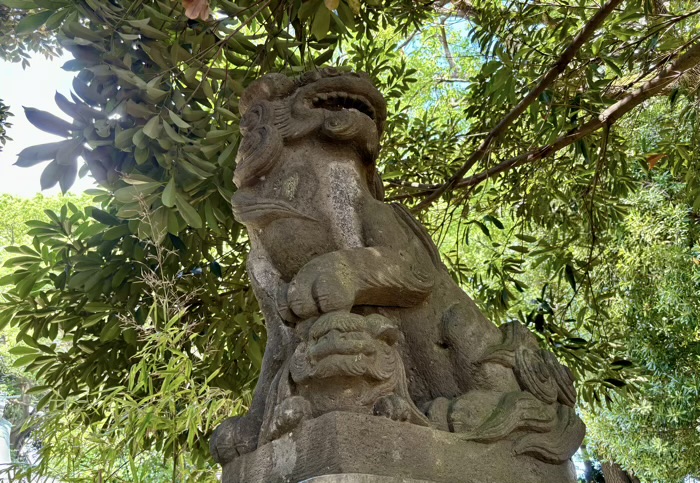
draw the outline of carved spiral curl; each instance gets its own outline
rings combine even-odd
[[[557,400],[558,392],[558,385],[554,378],[550,369],[550,365],[545,355],[546,352],[541,350],[535,350],[525,347],[520,347],[516,354],[516,358],[515,375],[522,389],[531,393],[540,400],[548,404],[553,403]]]
[[[271,103],[266,101],[260,101],[252,105],[251,105],[242,117],[240,123],[240,129],[244,136],[259,126],[272,126],[274,122],[274,109]]]
[[[367,164],[374,164],[378,154],[379,138],[379,134],[375,123],[368,117],[356,111],[340,111],[327,114],[321,126],[321,133],[329,139],[352,143],[363,157]]]
[[[341,113],[327,116],[321,128],[323,133],[328,137],[335,140],[351,140],[360,134],[365,128],[362,124],[362,119],[350,112]]]
[[[251,105],[242,116],[240,123],[240,129],[243,136],[236,158],[236,168],[234,172],[234,182],[239,188],[251,184],[271,170],[279,159],[283,146],[283,139],[274,123],[275,115],[273,105],[267,101],[260,101]]]
[[[561,364],[551,352],[537,348],[536,341],[527,329],[516,321],[500,326],[504,337],[501,343],[490,348],[481,359],[482,363],[496,363],[513,369],[521,389],[530,392],[543,402],[550,403],[556,401],[570,407],[574,407],[576,399],[576,393],[573,376],[570,370]]]

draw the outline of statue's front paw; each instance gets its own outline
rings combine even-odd
[[[391,395],[382,397],[377,400],[374,405],[373,411],[375,415],[386,417],[393,420],[402,422],[410,420],[411,414],[411,405],[403,398],[394,394]]]
[[[309,401],[303,397],[299,396],[293,396],[284,400],[275,408],[270,433],[270,439],[273,440],[294,429],[303,421],[311,418],[312,414],[311,406]]]
[[[302,268],[289,285],[287,292],[287,304],[289,309],[302,320],[322,314],[340,310],[349,311],[355,303],[355,295],[354,278],[349,268],[330,257],[319,257]]]
[[[222,466],[236,458],[244,454],[254,451],[257,447],[259,428],[251,419],[244,416],[242,417],[235,417],[227,419],[216,428],[210,440],[210,451],[214,460]]]

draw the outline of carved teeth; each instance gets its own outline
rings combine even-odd
[[[328,92],[315,94],[311,99],[312,107],[334,111],[349,110],[355,110],[364,114],[375,120],[376,111],[366,98],[360,95],[342,91],[337,92]]]

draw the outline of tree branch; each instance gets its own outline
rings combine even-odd
[[[413,209],[417,211],[428,207],[444,193],[458,184],[472,167],[486,155],[495,139],[503,134],[507,129],[527,108],[533,102],[546,90],[567,67],[581,48],[592,36],[605,20],[623,0],[609,0],[591,19],[565,50],[557,62],[539,82],[537,86],[494,127],[476,151],[468,158],[460,169],[448,180],[430,194],[427,198]]]
[[[450,68],[450,77],[458,77],[459,69],[455,61],[450,49],[446,33],[445,26],[445,22],[446,18],[443,18],[440,22],[439,33],[441,42],[444,52],[445,56]]]
[[[473,81],[468,79],[462,78],[450,78],[440,77],[435,79],[437,83],[472,83]]]
[[[452,187],[456,189],[472,187],[496,175],[522,165],[531,163],[545,158],[570,145],[605,126],[610,126],[640,104],[652,97],[657,95],[688,72],[697,68],[700,64],[700,41],[689,49],[656,77],[633,91],[601,113],[598,117],[583,125],[577,130],[559,138],[551,144],[532,150],[512,158],[503,161],[497,165],[460,181]],[[438,186],[411,193],[390,198],[389,201],[393,201],[430,195],[440,188]]]
[[[454,187],[459,188],[474,186],[495,175],[521,165],[530,163],[547,157],[605,126],[613,124],[634,108],[657,93],[692,69],[700,63],[700,42],[698,42],[669,66],[662,71],[657,77],[647,82],[604,111],[596,118],[583,125],[577,130],[558,139],[550,144],[509,159],[502,162],[495,166],[456,183]]]
[[[397,46],[397,50],[403,51],[403,50],[414,38],[420,31],[421,30],[417,29],[413,31],[413,32],[406,40],[399,45]]]
[[[466,19],[471,19],[477,16],[478,12],[476,8],[472,4],[470,0],[459,0],[455,1],[449,0],[440,0],[434,3],[435,10],[439,13],[451,16],[460,17]],[[449,4],[451,8],[445,8]]]

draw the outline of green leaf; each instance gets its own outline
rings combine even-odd
[[[28,389],[24,394],[31,395],[41,394],[52,389],[52,386],[48,385],[38,385]]]
[[[537,241],[537,238],[533,236],[522,234],[515,234],[516,238],[529,243],[532,243]]]
[[[221,266],[218,262],[214,261],[210,261],[210,268],[213,274],[214,273],[217,277],[222,278],[223,274]]]
[[[99,336],[100,342],[108,342],[118,337],[121,331],[118,319],[114,318],[105,325],[101,331]]]
[[[13,364],[13,367],[20,367],[25,366],[34,361],[40,354],[41,353],[34,353],[32,354],[28,354],[17,359],[15,361]]]
[[[62,169],[60,165],[55,161],[51,161],[45,168],[42,173],[40,177],[40,185],[42,190],[51,188],[56,185],[59,181],[61,174]]]
[[[123,339],[130,345],[136,345],[138,339],[136,330],[132,328],[128,328],[123,331],[122,334]]]
[[[489,229],[481,222],[476,220],[473,220],[472,223],[476,224],[484,234],[485,235],[489,238],[491,237]]]
[[[484,221],[488,221],[490,222],[499,229],[502,230],[504,229],[504,225],[502,224],[500,220],[491,215],[485,215],[483,218]]]
[[[203,225],[201,217],[195,209],[178,193],[176,193],[175,198],[175,205],[183,218],[188,225],[192,227],[197,229],[202,228]]]
[[[101,223],[110,226],[122,225],[122,221],[109,213],[95,207],[91,208],[90,216],[97,221]]]
[[[63,22],[69,14],[70,14],[71,10],[67,8],[61,8],[52,13],[52,14],[47,20],[44,25],[44,28],[47,30],[52,31],[58,28]]]
[[[37,164],[43,161],[54,159],[59,149],[66,143],[71,141],[60,141],[57,142],[31,146],[22,150],[18,155],[18,159],[14,164],[21,167],[29,167]]]
[[[316,11],[311,29],[311,33],[317,40],[321,40],[325,38],[327,34],[330,27],[331,12],[325,5],[321,5]]]
[[[174,124],[180,128],[184,129],[188,129],[192,126],[186,122],[180,117],[171,110],[168,110],[169,115]]]
[[[680,90],[679,88],[674,88],[669,96],[669,102],[672,107],[677,103],[675,102],[679,99]]]
[[[67,192],[74,183],[77,176],[77,160],[74,159],[72,164],[68,165],[64,163],[59,163],[58,157],[56,161],[59,165],[61,170],[59,177],[59,185],[61,190],[63,194],[67,193]]]
[[[33,354],[37,353],[37,352],[36,348],[20,345],[19,345],[9,349],[9,353],[15,355],[20,355]]]
[[[246,352],[254,366],[259,369],[262,364],[262,352],[258,341],[249,338],[245,347]]]
[[[628,367],[632,367],[634,365],[631,361],[627,360],[616,360],[611,363],[610,367],[615,370],[617,370]]]
[[[167,136],[171,139],[177,143],[183,144],[187,143],[187,139],[178,133],[171,127],[169,123],[163,122],[162,126]]]
[[[612,58],[604,57],[602,59],[607,66],[619,77],[623,77],[623,73],[621,69]]]
[[[139,225],[139,238],[143,239],[150,238],[155,244],[160,244],[167,234],[167,224],[169,211],[166,207],[161,206],[142,220]]]
[[[34,32],[40,28],[51,16],[54,12],[50,10],[47,10],[42,12],[24,17],[23,19],[19,21],[15,28],[15,33],[18,35],[22,35]]]
[[[74,127],[66,121],[48,112],[29,107],[24,107],[25,114],[30,123],[43,131],[65,137],[69,137]]]
[[[150,182],[136,185],[132,185],[119,189],[114,192],[114,196],[116,200],[122,203],[128,203],[135,202],[154,192],[158,188],[163,185],[158,182]]]
[[[128,225],[129,224],[120,224],[122,225],[115,226],[103,232],[103,239],[108,241],[111,240],[116,240],[132,233]]]
[[[171,177],[163,191],[161,198],[163,205],[167,207],[171,207],[175,206],[176,199],[176,195],[175,178]]]
[[[160,121],[159,116],[155,116],[149,120],[143,127],[143,131],[145,135],[152,139],[156,139],[159,137],[161,130],[160,125]]]

